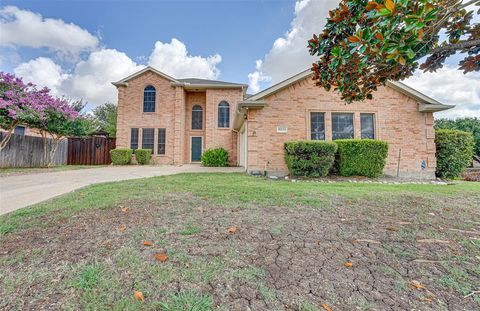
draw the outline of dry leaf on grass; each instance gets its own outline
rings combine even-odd
[[[328,311],[332,311],[331,307],[327,304],[323,304],[322,306],[324,309],[324,310]]]
[[[346,267],[352,267],[353,265],[353,263],[351,262],[345,262],[344,265]]]
[[[126,225],[125,224],[121,224],[119,227],[119,230],[123,232],[124,231],[126,230]]]
[[[134,298],[138,301],[143,301],[144,299],[143,293],[139,291],[134,291]]]
[[[128,212],[129,208],[127,207],[123,207],[122,206],[121,211],[125,213]]]
[[[233,226],[229,228],[227,229],[229,230],[227,230],[229,234],[235,234],[237,230],[237,227]]]
[[[414,281],[409,282],[409,287],[413,289],[426,289],[426,287],[417,281],[413,280]]]
[[[387,231],[391,231],[394,232],[398,230],[394,227],[387,227],[386,229]]]
[[[153,246],[153,242],[149,241],[144,241],[143,244],[145,246]]]
[[[164,262],[168,260],[168,255],[164,253],[158,253],[154,255],[154,256],[157,261]]]

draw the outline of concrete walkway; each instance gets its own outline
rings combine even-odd
[[[0,177],[0,215],[34,204],[88,185],[99,183],[124,180],[183,173],[222,172],[242,172],[245,170],[241,167],[215,168],[202,167],[199,165],[185,165],[180,167],[170,166],[114,166],[45,173],[37,173]]]

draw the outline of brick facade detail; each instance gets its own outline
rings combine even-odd
[[[354,113],[354,138],[361,138],[360,113],[374,113],[375,138],[389,142],[389,152],[385,173],[389,175],[429,178],[434,177],[436,164],[433,122],[433,113],[419,111],[419,103],[414,99],[390,87],[382,87],[374,95],[374,99],[350,104],[345,104],[336,93],[326,91],[313,85],[312,81],[307,77],[261,99],[265,102],[264,108],[247,110],[245,123],[240,133],[246,128],[246,134],[240,134],[233,129],[234,117],[239,104],[244,98],[244,90],[242,86],[222,88],[211,86],[195,89],[180,86],[163,76],[152,71],[146,71],[138,75],[134,76],[125,83],[118,85],[117,147],[130,147],[130,128],[139,128],[138,147],[142,147],[142,128],[155,128],[155,135],[153,161],[158,164],[170,164],[179,165],[191,162],[191,137],[202,137],[202,150],[219,147],[225,148],[229,153],[230,165],[237,165],[244,160],[247,171],[266,171],[271,174],[282,175],[287,173],[284,157],[283,145],[285,141],[310,139],[310,112],[323,112],[325,117],[325,140],[332,140],[332,113],[339,112]],[[148,84],[156,88],[156,103],[155,112],[143,113],[143,91]],[[230,128],[218,128],[218,105],[222,100],[230,104]],[[192,107],[199,104],[203,111],[203,128],[199,130],[192,130]],[[159,156],[157,142],[158,128],[166,128],[166,153]],[[277,131],[277,127],[287,128],[286,133]]]
[[[233,166],[237,165],[236,134],[232,129],[233,119],[236,105],[243,97],[243,91],[242,87],[221,89],[209,88],[201,90],[187,90],[180,86],[175,86],[167,79],[151,71],[148,71],[129,80],[127,85],[118,86],[117,148],[129,148],[131,141],[130,132],[132,128],[139,128],[138,148],[142,147],[142,128],[155,128],[154,147],[152,159],[155,164],[170,164],[179,165],[191,162],[190,150],[191,136],[202,136],[203,150],[218,147],[224,147],[229,153],[230,164]],[[155,112],[143,113],[143,96],[144,88],[149,85],[155,86],[156,91]],[[230,104],[230,128],[218,128],[218,105],[223,99]],[[192,106],[199,105],[203,110],[203,128],[199,130],[192,130],[191,126]],[[164,155],[159,155],[157,143],[158,128],[166,128],[166,150]]]
[[[360,113],[373,113],[375,117],[375,138],[389,142],[389,151],[385,173],[396,176],[398,168],[399,176],[433,178],[436,165],[433,120],[433,113],[418,112],[418,103],[413,99],[389,87],[382,87],[374,95],[374,99],[350,104],[346,104],[341,100],[339,95],[314,86],[310,79],[305,79],[297,82],[284,89],[265,98],[265,108],[249,110],[247,114],[248,119],[247,158],[249,171],[258,170],[280,175],[288,173],[284,158],[283,145],[285,141],[310,139],[310,112],[325,112],[325,132],[326,140],[332,140],[332,127],[331,114],[337,112],[346,112],[354,114],[354,132],[355,138],[360,138]],[[277,126],[284,126],[288,128],[287,133],[277,133]]]

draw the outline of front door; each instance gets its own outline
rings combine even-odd
[[[191,137],[191,162],[199,162],[201,161],[202,147],[202,137]]]

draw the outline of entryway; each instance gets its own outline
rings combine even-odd
[[[201,157],[202,153],[203,145],[202,143],[203,139],[202,137],[191,137],[191,161],[192,163],[197,162],[201,162]]]

